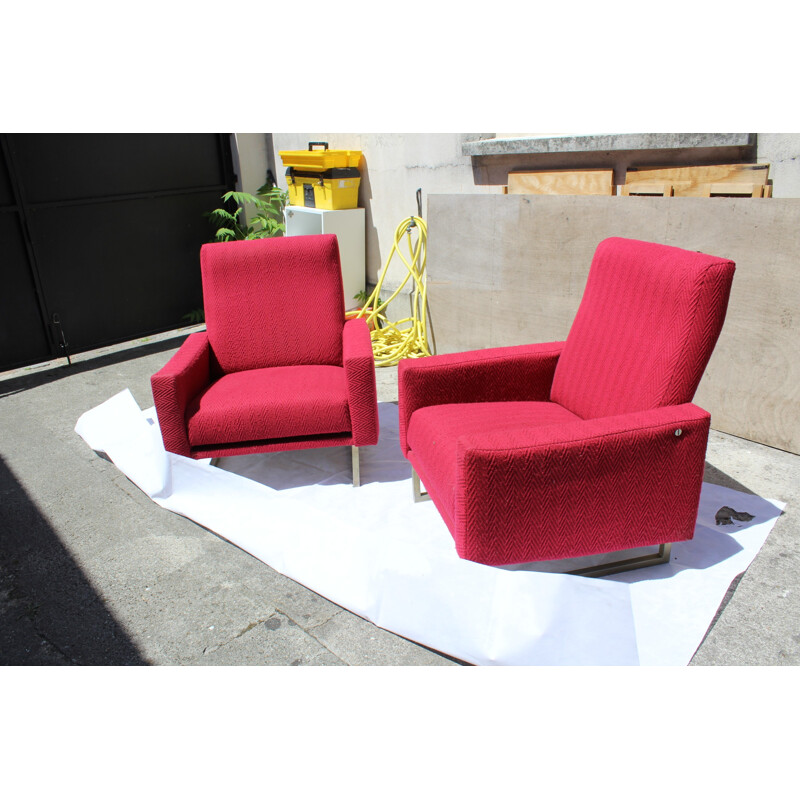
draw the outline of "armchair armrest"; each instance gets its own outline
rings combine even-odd
[[[190,457],[190,451],[185,418],[186,410],[191,400],[210,383],[210,348],[207,333],[202,331],[190,335],[163,368],[151,377],[151,386],[158,419],[166,451]]]
[[[377,444],[379,433],[374,357],[370,335],[366,321],[362,318],[351,318],[345,322],[343,329],[343,364],[347,389],[353,440],[354,446],[364,446]]]
[[[709,413],[690,403],[616,416],[578,421],[532,429],[476,434],[460,437],[457,448],[455,544],[462,557],[496,564],[534,560],[522,552],[505,552],[502,547],[515,548],[535,537],[537,560],[577,556],[683,540],[693,537],[702,480],[710,419]],[[488,549],[492,562],[483,561]]]
[[[465,402],[546,401],[549,397],[554,373],[564,342],[533,344],[489,349],[403,360],[398,365],[399,429],[402,452],[407,455],[406,434],[411,415],[418,409],[426,406]]]

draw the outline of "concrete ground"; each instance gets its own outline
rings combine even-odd
[[[153,405],[149,379],[171,356],[188,333],[186,329],[74,357],[70,367],[64,359],[0,375],[0,665],[457,665],[461,663],[376,627],[291,580],[195,523],[159,508],[110,463],[91,451],[73,430],[79,415],[128,387],[142,409]],[[748,571],[733,582],[705,639],[692,660],[692,665],[799,665],[800,656],[800,457],[712,430],[708,451],[706,480],[789,503]],[[396,400],[396,369],[378,369],[380,401]]]

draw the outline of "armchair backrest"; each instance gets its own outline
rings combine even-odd
[[[344,316],[343,287],[337,238],[333,235],[321,235],[282,237],[206,244],[201,247],[201,267],[206,325],[210,346],[221,371],[227,373],[260,368],[302,364],[341,365]]]
[[[674,247],[620,238],[602,240],[594,255],[583,297],[552,380],[551,399],[584,419],[597,418],[691,401],[719,336],[725,316],[735,266],[732,261]]]

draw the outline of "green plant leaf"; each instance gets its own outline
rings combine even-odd
[[[236,214],[231,214],[223,209],[216,209],[209,213],[208,216],[212,222],[219,224],[235,223],[237,220],[239,208]]]
[[[223,200],[227,202],[232,198],[237,204],[242,205],[249,203],[254,204],[258,202],[258,198],[248,193],[235,191],[229,191],[223,195]]]
[[[266,184],[257,190],[257,197],[246,192],[228,191],[222,197],[223,202],[227,203],[232,201],[238,205],[232,212],[222,208],[204,214],[218,229],[214,237],[214,241],[224,241],[271,237],[284,232],[286,228],[283,218],[283,211],[288,201],[288,193],[275,186],[270,187]],[[253,206],[255,211],[251,218],[243,223],[245,204]]]
[[[195,309],[182,316],[182,321],[185,321],[190,324],[197,324],[201,323],[205,321],[204,312],[204,308],[198,308],[200,309]]]

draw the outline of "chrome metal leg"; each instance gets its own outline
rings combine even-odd
[[[414,502],[419,502],[429,500],[431,499],[428,493],[422,491],[420,479],[414,468],[412,466],[412,483],[414,498]]]
[[[360,485],[360,461],[359,448],[355,446],[351,446],[352,456],[352,464],[353,486],[358,488]]]
[[[671,551],[671,543],[663,543],[655,553],[594,566],[572,571],[566,574],[578,575],[586,577],[599,577],[651,566],[669,562]]]

